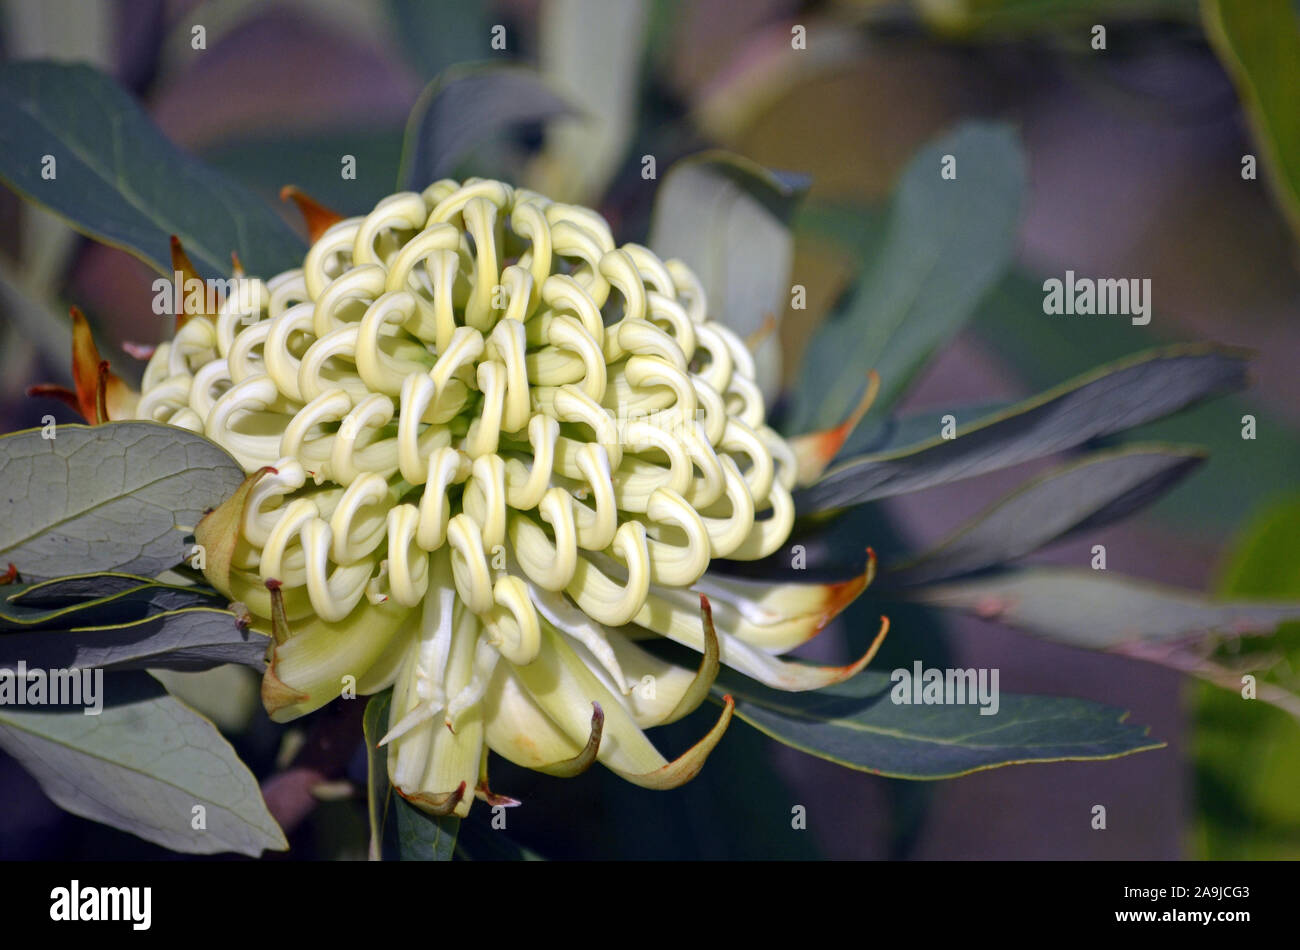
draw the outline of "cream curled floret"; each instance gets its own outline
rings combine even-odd
[[[240,284],[215,315],[189,318],[149,361],[135,415],[197,431],[228,449],[250,475],[241,490],[198,527],[208,581],[248,609],[276,641],[262,696],[273,718],[284,721],[322,707],[352,682],[362,695],[393,686],[387,743],[391,781],[403,795],[430,811],[466,813],[475,794],[487,798],[486,747],[519,764],[564,776],[598,761],[639,785],[668,788],[694,776],[731,718],[729,697],[717,724],[694,748],[669,763],[641,730],[682,717],[701,704],[721,662],[778,689],[813,689],[853,674],[871,657],[846,667],[818,668],[777,658],[817,632],[868,583],[771,585],[706,574],[713,559],[753,560],[771,555],[787,540],[795,516],[791,493],[818,444],[789,444],[768,426],[749,350],[730,330],[710,318],[705,293],[689,267],[635,244],[617,245],[599,214],[493,180],[469,179],[387,197],[370,214],[333,223],[314,241],[300,269]],[[665,636],[703,654],[697,671],[677,668],[637,645],[649,635]]]

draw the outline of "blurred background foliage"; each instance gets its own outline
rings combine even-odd
[[[791,227],[793,282],[807,288],[807,308],[783,313],[774,352],[788,387],[798,384],[808,344],[826,315],[852,306],[860,276],[880,249],[901,171],[927,143],[965,119],[997,120],[1024,149],[1024,197],[986,292],[900,406],[938,418],[952,406],[1003,404],[1160,341],[1213,340],[1258,348],[1255,388],[1144,428],[1136,437],[1207,445],[1212,458],[1196,476],[1136,520],[1053,548],[1037,561],[1080,564],[1092,543],[1106,543],[1113,570],[1238,596],[1300,596],[1300,374],[1300,288],[1296,236],[1300,226],[1300,23],[1292,0],[583,0],[119,0],[6,0],[0,34],[5,59],[51,58],[95,64],[139,98],[166,136],[272,202],[289,182],[344,213],[361,213],[408,177],[455,159],[438,173],[498,175],[601,208],[620,240],[646,240],[654,194],[674,160],[710,147],[726,148],[808,187]],[[493,786],[528,803],[509,814],[512,839],[552,856],[701,857],[1300,857],[1300,726],[1294,713],[1240,699],[1232,671],[1248,667],[1295,693],[1300,660],[1300,626],[1284,627],[1267,657],[1249,656],[1249,641],[1214,649],[1215,686],[1152,664],[1027,639],[981,619],[943,621],[921,607],[893,611],[893,643],[935,665],[999,666],[1006,690],[1085,696],[1127,707],[1169,747],[1117,762],[1004,769],[939,784],[901,782],[840,770],[736,726],[697,780],[673,795],[644,795],[599,769],[566,784],[494,760]],[[24,398],[27,384],[66,375],[68,303],[85,309],[120,373],[139,374],[119,345],[156,342],[168,332],[150,310],[152,271],[127,253],[82,239],[52,215],[0,192],[0,406],[7,430],[35,424],[50,407]],[[532,67],[540,74],[490,136],[467,144],[425,140],[404,155],[411,109],[437,101],[435,77],[475,75],[484,65]],[[0,769],[0,800],[13,803],[0,827],[0,853],[46,857],[155,854],[142,842],[57,812],[8,761]],[[1000,473],[871,507],[850,528],[882,551],[931,540],[1000,496],[1023,476]],[[254,706],[255,685],[243,669],[170,675],[167,686],[216,719],[259,776],[285,757],[284,737]],[[1111,318],[1045,318],[1041,282],[1064,272],[1152,278],[1155,316],[1146,328]],[[347,794],[318,808],[291,836],[295,857],[364,857],[365,807]],[[841,658],[863,642],[873,609],[869,599],[806,655]],[[462,827],[460,848],[470,858],[502,856],[482,807]],[[699,732],[698,718],[661,730],[663,749],[685,748]],[[1108,806],[1109,831],[1090,830],[1092,804]],[[808,831],[790,829],[792,804],[808,808]],[[580,841],[568,833],[575,812],[592,819]],[[1256,416],[1258,439],[1241,439],[1243,415]],[[343,155],[356,157],[356,179],[340,177]],[[1242,178],[1245,155],[1257,156],[1258,178]],[[348,774],[364,788],[364,755]],[[194,26],[205,28],[205,49],[193,49]],[[806,31],[806,49],[791,48],[796,27]]]

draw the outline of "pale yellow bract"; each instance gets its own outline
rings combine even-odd
[[[730,720],[729,698],[718,723],[688,754],[668,763],[641,730],[685,716],[706,697],[721,662],[778,689],[812,689],[846,677],[864,664],[821,669],[777,658],[821,629],[867,583],[769,585],[706,573],[713,558],[753,560],[775,553],[790,534],[802,458],[769,426],[747,346],[709,315],[704,291],[689,267],[634,244],[617,245],[599,214],[492,180],[471,179],[387,197],[367,216],[340,221],[320,234],[299,268],[264,281],[248,279],[217,315],[189,318],[149,362],[135,415],[199,431],[227,449],[251,475],[239,493],[200,524],[208,581],[248,610],[277,640],[262,696],[274,719],[290,720],[337,698],[352,676],[362,695],[393,686],[387,745],[392,783],[428,811],[466,813],[475,793],[488,799],[485,746],[521,765],[569,775],[597,760],[636,783],[665,788],[694,776]],[[662,635],[704,653],[699,671],[681,669],[640,648],[636,640]],[[700,594],[710,599],[717,628],[701,622]]]

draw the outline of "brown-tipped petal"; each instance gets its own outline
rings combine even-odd
[[[285,613],[281,582],[276,579],[267,579],[265,585],[270,593],[272,612],[272,635],[276,644],[282,644],[288,641],[292,636],[288,621]]]
[[[231,586],[231,566],[240,540],[243,515],[250,491],[265,474],[277,472],[274,468],[268,466],[257,470],[247,477],[229,498],[202,518],[195,529],[196,541],[204,548],[205,564],[204,574],[208,581],[225,596],[238,599]]]
[[[817,666],[810,664],[781,662],[787,681],[786,685],[776,684],[778,688],[784,688],[791,691],[805,691],[819,689],[848,680],[864,669],[873,660],[891,627],[888,617],[882,616],[879,631],[863,656],[853,663],[841,666]]]
[[[810,433],[790,439],[789,443],[797,459],[797,485],[807,485],[817,480],[845,443],[874,401],[878,393],[881,381],[878,373],[873,370],[868,373],[868,384],[858,405],[841,424],[831,429]]]
[[[507,665],[501,664],[493,675],[484,698],[485,733],[489,747],[498,754],[517,765],[531,769],[576,755],[581,749],[579,743],[569,738],[528,693]]]
[[[857,599],[870,585],[876,576],[878,563],[876,553],[869,545],[866,549],[867,561],[862,574],[850,580],[827,585],[829,593],[820,623],[819,630],[827,625]]]
[[[855,673],[866,667],[874,658],[890,629],[890,619],[882,614],[880,628],[864,656],[854,665],[858,668],[853,671]]]
[[[65,387],[53,384],[38,384],[29,387],[26,392],[29,397],[46,398],[54,399],[62,402],[78,413],[82,412],[81,405],[76,393]]]
[[[877,565],[875,552],[869,547],[863,574],[845,581],[809,584],[774,584],[707,575],[697,585],[696,589],[709,594],[717,625],[736,639],[770,653],[782,653],[795,648],[818,634],[859,596],[873,582]],[[701,650],[704,642],[694,635],[698,627],[689,591],[653,587],[648,602],[649,609],[636,622],[650,629]],[[661,600],[670,601],[673,610],[667,611],[658,606]],[[670,624],[673,632],[669,633],[664,624]]]
[[[294,689],[280,679],[276,672],[276,659],[273,651],[270,661],[262,679],[260,694],[264,706],[267,710],[290,709],[308,702],[311,698],[308,694]]]
[[[107,390],[108,380],[111,372],[107,361],[101,361],[98,368],[95,392],[95,404],[93,424],[100,425],[110,420],[107,400]]]
[[[475,790],[475,797],[493,807],[499,806],[504,807],[516,807],[522,804],[520,800],[504,795],[492,792],[485,777],[478,784]]]
[[[578,743],[586,744],[591,732],[589,712],[592,701],[599,702],[605,717],[598,757],[602,764],[617,771],[639,774],[656,772],[668,761],[658,752],[616,694],[603,684],[594,672],[564,640],[562,633],[548,625],[542,625],[542,648],[533,663],[511,667],[514,675],[549,720],[559,727],[576,748],[568,755],[547,755],[539,764],[551,765],[564,758],[574,757],[580,750]],[[548,732],[544,729],[537,734],[545,737]]]
[[[591,729],[590,736],[585,746],[577,755],[570,759],[539,767],[537,770],[556,777],[574,777],[588,770],[597,760],[604,727],[605,714],[599,703],[592,701]]]
[[[873,548],[869,547],[865,550],[867,554],[867,563],[862,574],[846,581],[827,584],[824,603],[817,624],[815,634],[823,629],[861,595],[873,581],[877,570],[877,558]]]
[[[745,338],[745,345],[751,352],[755,352],[773,333],[777,328],[777,320],[773,314],[768,313],[765,317],[761,326]]]
[[[516,807],[523,803],[519,799],[493,792],[490,787],[488,772],[488,761],[489,757],[485,748],[480,759],[479,778],[475,790],[475,797],[494,807],[498,806],[505,807]]]
[[[170,238],[171,259],[174,272],[180,274],[181,285],[178,289],[181,297],[181,307],[175,315],[175,328],[178,332],[190,318],[204,314],[202,308],[192,311],[188,308],[188,296],[186,289],[192,280],[201,280],[193,264],[184,250],[179,237],[173,234]],[[206,292],[200,296],[206,300]]]
[[[890,629],[889,617],[882,615],[880,628],[867,650],[857,661],[843,666],[819,666],[803,663],[784,663],[787,678],[790,680],[790,685],[784,688],[797,691],[815,690],[842,682],[854,676],[865,668],[873,660]]]
[[[773,655],[795,647],[820,630],[865,587],[875,569],[875,554],[868,548],[868,566],[861,578],[835,585],[810,585],[809,591],[794,590],[790,592],[815,610],[792,619],[777,611],[773,622],[762,623],[761,613],[770,613],[771,605],[745,597],[738,582],[712,580],[713,607],[722,630],[718,635],[721,663],[773,688],[789,691],[815,690],[844,680],[860,671],[874,656],[878,643],[861,659],[846,666],[822,666],[785,660]],[[653,594],[647,600],[648,609],[638,616],[637,623],[666,637],[702,652],[708,649],[696,614],[685,607],[686,592],[670,591],[664,596]]]
[[[131,418],[139,396],[110,370],[108,362],[103,360],[94,341],[88,321],[78,308],[72,307],[70,311],[73,323],[72,371],[76,393],[75,406],[89,424],[96,425],[114,419]],[[67,400],[62,387],[34,387],[36,395],[44,395]]]
[[[94,424],[96,416],[96,399],[99,383],[99,368],[102,360],[85,317],[77,307],[71,307],[70,312],[73,323],[72,369],[79,410],[88,423]]]
[[[108,369],[108,362],[103,362],[101,381],[104,412],[102,421],[131,419],[141,396],[127,384]]]
[[[403,634],[402,626],[413,616],[411,610],[394,605],[373,606],[363,600],[345,619],[330,623],[317,617],[295,622],[292,636],[282,643],[275,643],[270,665],[263,684],[263,702],[268,713],[275,722],[287,722],[320,708],[340,696],[351,676],[358,687],[395,637]]]
[[[455,791],[444,794],[432,794],[424,792],[406,793],[399,786],[395,790],[407,801],[429,814],[437,816],[445,816],[451,814],[464,797],[467,786],[466,782],[462,781]]]
[[[690,713],[703,702],[712,686],[720,669],[720,647],[714,624],[711,605],[707,596],[701,593],[699,597],[704,638],[704,648],[700,664],[695,678],[676,706],[665,718],[664,722],[672,722]]]
[[[793,594],[801,603],[798,613],[768,611],[766,616],[760,615],[758,602],[741,596],[728,601],[720,590],[710,591],[717,623],[722,631],[732,639],[766,653],[777,654],[792,650],[816,636],[866,588],[868,578],[864,575],[852,580],[830,584],[807,585],[809,590],[794,589]],[[655,587],[634,622],[640,626],[702,652],[705,646],[696,608],[686,603],[689,593]],[[723,663],[732,665],[724,646]]]
[[[237,279],[243,278],[246,272],[236,251],[231,250],[232,276]]]
[[[342,215],[324,206],[293,185],[286,185],[281,189],[280,196],[282,201],[292,200],[302,215],[306,224],[310,242],[315,243],[328,228],[343,219]]]
[[[88,423],[95,425],[100,421],[102,370],[105,365],[94,341],[89,324],[84,315],[77,307],[71,307],[70,312],[73,323],[73,338],[72,369],[79,410]]]
[[[733,650],[732,664],[747,675],[774,688],[794,692],[813,691],[842,682],[854,676],[866,667],[875,656],[889,629],[889,619],[882,616],[882,625],[877,635],[862,657],[852,663],[840,666],[821,666],[799,661],[789,661],[756,652],[742,658],[739,649]]]
[[[698,774],[708,756],[720,740],[731,720],[734,708],[734,699],[729,694],[723,698],[723,711],[717,722],[709,732],[690,749],[674,760],[653,772],[638,774],[615,770],[624,779],[641,787],[658,790],[672,789],[686,783]]]

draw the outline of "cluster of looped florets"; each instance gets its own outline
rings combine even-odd
[[[256,489],[252,539],[261,549],[260,575],[305,592],[316,615],[337,621],[347,615],[387,565],[386,591],[409,607],[421,602],[429,581],[427,554],[450,547],[457,591],[476,614],[529,612],[518,576],[492,581],[492,553],[509,551],[524,576],[546,591],[568,591],[594,619],[620,627],[640,610],[651,581],[678,587],[694,584],[714,557],[763,558],[783,542],[792,523],[793,456],[767,425],[748,350],[728,329],[706,318],[704,295],[689,268],[632,244],[617,247],[599,215],[495,182],[472,180],[389,197],[368,216],[332,226],[312,248],[303,268],[251,286],[215,320],[190,320],[150,361],[138,415],[198,430],[229,450],[250,471],[269,465],[279,470]],[[627,581],[608,582],[591,553],[617,559]]]
[[[149,362],[136,415],[198,431],[226,448],[251,475],[230,509],[205,526],[208,542],[224,524],[230,548],[208,571],[210,581],[275,626],[276,654],[263,694],[278,719],[315,709],[340,692],[336,679],[352,674],[363,692],[395,685],[389,737],[394,785],[430,809],[467,809],[466,790],[478,787],[483,742],[528,765],[559,768],[608,731],[610,699],[630,726],[650,725],[685,714],[704,697],[695,676],[678,681],[631,642],[638,630],[664,633],[708,653],[709,642],[686,594],[716,558],[756,559],[774,552],[791,532],[797,463],[789,446],[768,426],[749,351],[733,333],[708,317],[705,294],[689,268],[633,243],[617,246],[600,215],[495,181],[473,179],[390,196],[364,217],[338,221],[317,238],[300,269],[242,284],[214,317],[189,318]],[[645,777],[673,766],[623,734],[590,753],[626,775]],[[723,660],[771,681],[770,653],[794,645],[780,638],[754,647],[724,635]],[[634,689],[647,668],[664,676],[649,698]],[[792,621],[769,611],[746,620],[756,630]],[[825,605],[802,603],[804,619]]]

